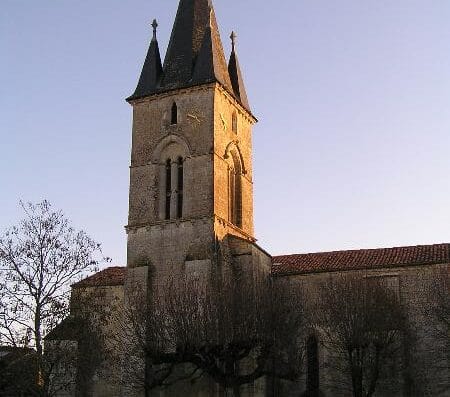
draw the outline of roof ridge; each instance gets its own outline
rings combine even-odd
[[[71,285],[72,288],[88,287],[93,286],[110,286],[123,285],[124,283],[125,272],[127,269],[127,267],[121,266],[112,266],[101,270]]]
[[[343,250],[324,251],[301,253],[274,255],[273,258],[287,257],[292,256],[318,255],[325,254],[347,253],[354,252],[380,251],[384,250],[405,249],[411,248],[430,247],[446,246],[450,246],[450,243],[437,243],[435,244],[422,244],[416,245],[396,246],[390,247],[368,248],[362,248]]]
[[[272,260],[272,275],[278,275],[308,274],[339,271],[379,269],[413,265],[426,265],[450,263],[450,243],[440,243],[436,244],[406,246],[386,248],[362,249],[286,255],[274,256]]]

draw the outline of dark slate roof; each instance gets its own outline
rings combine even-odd
[[[238,59],[235,48],[234,39],[234,31],[232,35],[233,44],[232,51],[229,62],[228,69],[232,85],[233,91],[236,97],[247,110],[250,110],[250,107],[245,88],[244,81],[240,67]]]
[[[450,263],[450,244],[435,244],[437,245],[416,246],[389,248],[356,250],[329,252],[279,256],[273,257],[272,274],[276,276],[285,276],[289,275],[339,271],[354,270],[377,269],[432,264]]]
[[[217,81],[227,88],[228,90],[232,90],[232,85],[230,79],[222,45],[215,17],[213,12],[211,12],[209,26],[207,26],[203,37],[203,41],[195,63],[192,78],[192,82],[197,85],[198,84],[213,82]]]
[[[94,274],[79,282],[72,285],[72,289],[73,288],[95,287],[100,286],[117,286],[124,285],[124,283],[126,272],[126,267],[110,267]]]
[[[178,9],[163,67],[160,67],[160,58],[158,44],[155,38],[152,40],[136,91],[127,100],[132,100],[167,91],[209,83],[218,82],[244,106],[249,111],[248,101],[242,91],[233,89],[216,19],[211,0],[180,0]],[[243,83],[238,86],[243,88]],[[235,94],[240,91],[240,95]]]
[[[150,46],[144,64],[137,87],[133,95],[128,100],[144,97],[156,92],[162,76],[163,71],[159,47],[156,37],[156,32],[155,32],[150,44]]]

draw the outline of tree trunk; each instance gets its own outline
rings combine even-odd
[[[352,381],[353,397],[363,397],[363,370],[362,370],[360,353],[359,351],[353,352],[348,350],[349,364],[350,364]],[[358,355],[355,359],[354,354]]]
[[[240,385],[233,385],[233,396],[235,397],[239,397],[241,396],[240,389]]]
[[[367,397],[372,397],[375,392],[379,376],[380,368],[380,350],[377,346],[376,349],[375,356],[375,360],[373,364],[374,365],[372,379],[370,379],[370,385],[369,389],[367,393]]]
[[[39,393],[43,395],[45,394],[45,389],[47,385],[42,384],[43,376],[43,349],[42,345],[41,324],[41,316],[40,305],[38,301],[35,313],[34,324],[34,333],[36,346],[37,360],[37,372],[36,377],[37,375],[36,383],[38,387]]]

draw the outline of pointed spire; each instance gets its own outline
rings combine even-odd
[[[205,31],[202,44],[195,65],[192,78],[192,82],[197,84],[217,81],[230,90],[232,89],[232,86],[221,41],[220,38],[213,10],[211,8],[208,24]]]
[[[236,52],[236,40],[237,36],[233,30],[230,37],[232,44],[232,50],[228,66],[228,70],[231,81],[233,91],[236,97],[247,110],[250,111],[250,107],[247,96],[246,92],[243,78],[238,59]]]
[[[241,73],[235,52],[235,34],[232,35],[232,44],[233,48],[229,64],[227,64],[214,11],[211,0],[180,0],[178,9],[163,67],[162,68],[159,48],[156,35],[158,25],[155,19],[152,24],[153,36],[136,91],[128,100],[137,99],[154,94],[176,89],[214,82],[218,82],[237,98],[245,108],[250,111]]]
[[[164,78],[162,84],[164,88],[178,88],[196,83],[200,83],[212,81],[217,81],[231,88],[225,57],[211,0],[180,0],[179,6],[164,64]]]
[[[157,30],[158,24],[155,18],[151,25],[153,29],[153,35],[147,55],[136,90],[132,96],[126,100],[130,100],[139,98],[150,95],[156,92],[163,72],[159,47],[157,39]]]

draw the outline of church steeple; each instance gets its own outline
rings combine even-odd
[[[161,64],[161,59],[156,34],[157,23],[152,24],[154,33],[142,71],[136,91],[128,100],[138,99],[155,94],[209,83],[218,82],[243,105],[250,112],[241,74],[234,49],[234,46],[229,66],[227,65],[213,6],[211,0],[180,0],[176,17],[163,66]]]
[[[156,92],[163,72],[159,47],[156,34],[158,25],[157,21],[153,20],[152,26],[153,30],[153,35],[147,55],[136,90],[132,96],[127,99],[130,100],[150,95]]]
[[[157,273],[169,274],[168,268],[179,269],[187,262],[209,260],[212,246],[219,240],[231,235],[249,241],[254,241],[253,202],[252,128],[257,121],[250,111],[235,49],[235,34],[232,40],[233,48],[229,65],[224,52],[211,0],[179,0],[178,10],[164,62],[162,67],[156,37],[156,23],[153,24],[154,35],[137,89],[129,101],[133,109],[133,124],[131,154],[128,231],[128,266],[132,268],[151,263]]]
[[[250,107],[247,96],[243,79],[242,74],[238,60],[235,47],[236,47],[236,35],[233,30],[230,37],[232,42],[232,50],[229,62],[228,69],[233,91],[236,97],[246,109],[250,111]]]

